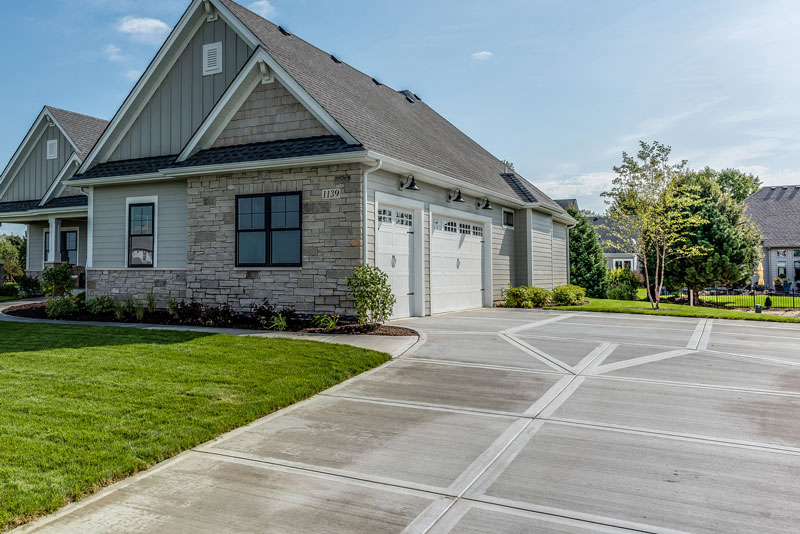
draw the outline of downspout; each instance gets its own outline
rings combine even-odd
[[[366,169],[363,173],[362,196],[363,233],[362,244],[362,257],[364,266],[368,264],[368,176],[373,172],[379,170],[382,166],[383,160],[377,159],[375,165]]]

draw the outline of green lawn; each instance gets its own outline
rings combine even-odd
[[[223,433],[307,397],[388,360],[388,355],[362,349],[304,341],[252,338],[192,333],[80,326],[0,323],[0,532],[63,505]]]
[[[700,317],[728,319],[743,319],[760,321],[783,322],[800,322],[800,318],[777,316],[706,307],[693,307],[662,302],[659,310],[651,310],[649,301],[623,301],[604,299],[587,299],[590,303],[582,306],[557,306],[548,309],[638,314],[692,317]]]
[[[0,296],[0,303],[19,299],[21,297],[13,296]]]

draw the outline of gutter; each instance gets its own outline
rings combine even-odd
[[[371,173],[380,169],[383,164],[383,160],[377,158],[375,165],[363,171],[363,180],[362,189],[363,187],[362,202],[363,229],[362,244],[362,249],[363,265],[368,265],[368,177]]]
[[[88,214],[88,207],[69,207],[65,208],[41,209],[35,209],[19,212],[0,213],[0,222],[6,222],[10,223],[29,220],[40,220],[47,219],[51,215],[68,215],[81,217]]]

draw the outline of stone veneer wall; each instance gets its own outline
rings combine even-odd
[[[227,304],[238,310],[248,310],[252,304],[260,304],[265,299],[279,306],[294,306],[297,312],[355,314],[345,280],[360,263],[362,223],[361,206],[361,164],[338,165],[240,173],[188,178],[188,264],[186,297],[207,304]],[[236,268],[235,263],[235,197],[239,195],[302,191],[302,268]],[[323,189],[341,189],[341,197],[336,200],[322,200]]]
[[[258,84],[251,94],[218,137],[213,146],[216,147],[331,135],[328,131],[279,81],[268,84]]]
[[[87,296],[91,298],[104,295],[119,298],[131,297],[141,300],[146,299],[148,293],[152,290],[156,296],[159,307],[166,307],[166,301],[170,298],[180,301],[186,299],[187,270],[141,269],[87,269]]]

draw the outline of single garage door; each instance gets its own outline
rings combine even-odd
[[[484,225],[448,217],[434,216],[430,247],[431,277],[431,313],[439,313],[483,306],[483,253]]]
[[[383,206],[378,211],[377,246],[377,266],[387,274],[393,293],[396,298],[393,317],[397,318],[408,317],[412,315],[414,278],[414,259],[413,236],[414,228],[417,223],[414,219],[413,212],[399,208]]]

